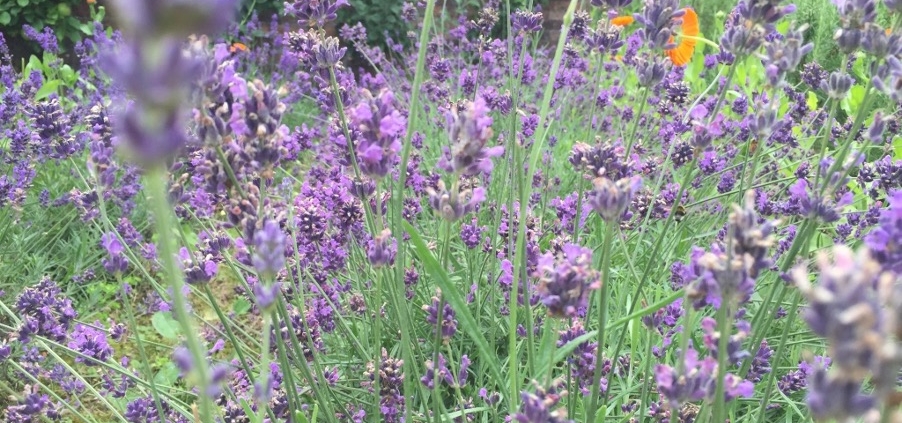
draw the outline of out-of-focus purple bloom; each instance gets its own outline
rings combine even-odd
[[[393,238],[390,229],[384,229],[381,233],[372,239],[369,243],[367,250],[367,257],[371,265],[375,267],[389,266],[393,264],[397,250],[397,241]]]
[[[833,260],[823,253],[818,257],[819,284],[813,287],[804,267],[795,268],[792,277],[810,304],[804,316],[813,333],[828,339],[828,351],[834,370],[829,373],[820,369],[809,375],[809,405],[815,415],[841,418],[859,416],[873,406],[877,398],[885,399],[895,391],[902,356],[895,347],[896,337],[900,332],[902,294],[892,272],[882,272],[881,265],[871,258],[867,249],[861,249],[857,255],[843,245],[833,247]],[[869,376],[874,388],[874,396],[861,394],[862,384]]]
[[[675,33],[674,27],[680,24],[680,19],[685,13],[676,0],[648,0],[644,2],[641,12],[633,15],[635,19],[641,26],[639,33],[645,42],[645,45],[654,50],[668,50],[675,47],[672,40]]]
[[[813,416],[819,419],[834,419],[838,421],[845,421],[852,418],[859,417],[875,407],[877,403],[876,398],[872,395],[862,393],[863,381],[839,377],[831,377],[825,369],[818,365],[814,365],[812,371],[807,377],[808,394],[806,398],[806,403]]]
[[[293,15],[298,18],[298,24],[302,27],[323,27],[327,22],[335,20],[337,16],[338,9],[343,6],[349,6],[348,0],[300,0],[298,1],[285,1],[285,13]]]
[[[493,120],[488,114],[490,110],[482,96],[478,96],[475,101],[467,102],[462,110],[457,104],[453,105],[445,115],[451,147],[449,152],[441,158],[437,166],[457,175],[471,176],[481,173],[490,173],[493,167],[492,158],[500,156],[504,150],[503,146],[486,147],[487,142],[493,137],[492,124]]]
[[[361,90],[361,101],[354,107],[350,109],[348,114],[351,128],[359,135],[356,140],[356,155],[361,172],[375,178],[380,178],[386,176],[397,160],[401,145],[401,140],[406,130],[406,119],[396,107],[394,96],[391,91],[383,90],[374,97],[368,90]]]
[[[902,190],[896,190],[889,199],[889,207],[881,212],[879,223],[865,238],[865,243],[875,260],[879,262],[885,270],[894,272],[902,277]]]
[[[557,388],[553,387],[548,390],[538,387],[535,393],[525,392],[521,392],[521,403],[520,410],[512,416],[512,420],[519,423],[572,423],[573,420],[567,419],[566,410],[562,408],[554,409],[567,391],[559,392]]]
[[[481,187],[474,188],[473,190],[466,190],[458,191],[455,186],[449,191],[442,180],[437,183],[437,190],[430,187],[427,190],[429,197],[428,201],[431,207],[444,219],[453,222],[458,220],[464,216],[475,211],[478,205],[486,199],[485,189]]]
[[[45,27],[42,32],[39,32],[33,27],[27,24],[22,27],[25,38],[36,42],[40,45],[41,49],[49,53],[56,54],[60,52],[57,38],[52,28],[48,27]]]
[[[587,200],[588,204],[607,222],[619,222],[630,203],[633,196],[641,186],[641,179],[638,177],[624,178],[615,182],[605,177],[600,177],[593,180],[594,187]]]
[[[253,263],[256,270],[261,274],[276,274],[284,268],[286,244],[287,238],[277,222],[273,220],[267,220],[264,224],[262,230],[256,231],[254,238],[254,244],[255,248],[253,258]]]
[[[866,27],[874,21],[876,17],[876,2],[873,0],[834,0],[833,3],[838,9],[840,20],[840,27],[836,32],[834,38],[841,51],[847,54],[854,52],[860,47],[865,34]]]
[[[601,282],[597,271],[592,268],[592,250],[575,244],[565,244],[558,256],[550,252],[540,257],[536,271],[539,281],[537,293],[548,310],[549,315],[554,317],[567,318],[577,317],[579,310],[587,308],[587,296],[590,291],[601,287]]]
[[[835,71],[830,73],[828,77],[820,82],[819,88],[825,92],[829,98],[836,100],[841,100],[845,98],[852,86],[854,79],[844,72]]]

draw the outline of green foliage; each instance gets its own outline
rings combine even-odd
[[[241,23],[243,25],[252,17],[255,11],[261,18],[268,18],[273,14],[282,12],[284,1],[280,0],[241,0],[240,10],[238,15]]]
[[[23,25],[27,24],[39,30],[45,27],[51,27],[60,39],[73,43],[78,41],[85,35],[90,35],[93,30],[93,26],[89,19],[80,19],[77,12],[85,4],[85,0],[0,0],[0,30],[5,34],[12,34],[19,33]]]
[[[341,28],[344,24],[353,25],[359,22],[366,28],[369,43],[381,46],[386,46],[386,35],[390,37],[397,42],[403,42],[407,38],[401,36],[406,33],[407,25],[401,18],[401,11],[405,0],[350,0],[351,7],[341,8],[335,28]]]

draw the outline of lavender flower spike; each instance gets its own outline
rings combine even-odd
[[[254,237],[254,244],[255,248],[252,262],[256,270],[262,274],[274,274],[279,272],[284,267],[285,259],[286,237],[276,221],[269,220],[263,225],[263,229],[255,232]]]
[[[486,143],[492,138],[493,132],[491,127],[493,120],[488,114],[490,110],[483,98],[479,96],[475,101],[466,103],[463,111],[455,103],[446,114],[447,127],[451,144],[450,153],[450,160],[445,156],[439,161],[438,166],[450,172],[467,176],[475,175],[481,172],[490,173],[493,167],[491,158],[500,156],[505,150],[500,146],[486,148]]]
[[[579,310],[587,308],[587,293],[592,290],[600,288],[601,284],[598,272],[592,269],[592,250],[575,244],[565,244],[561,254],[556,256],[548,252],[540,258],[536,271],[540,282],[538,293],[551,316],[555,317],[570,318],[577,317]]]
[[[626,210],[630,203],[634,194],[641,186],[641,179],[637,177],[625,178],[621,179],[616,182],[604,177],[600,177],[593,180],[594,188],[588,200],[588,204],[606,221],[611,222],[618,222]]]

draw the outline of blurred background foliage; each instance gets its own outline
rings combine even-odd
[[[76,42],[93,31],[93,24],[90,17],[90,5],[103,6],[111,0],[0,0],[0,29],[16,58],[25,58],[40,52],[37,43],[24,39],[22,26],[28,24],[40,31],[46,26],[53,28],[64,51],[70,51]],[[369,44],[389,48],[388,40],[407,46],[410,42],[407,32],[411,29],[401,18],[401,11],[405,0],[349,0],[352,7],[342,8],[335,26],[336,31],[346,24],[353,25],[359,22],[366,26]],[[828,72],[841,66],[845,59],[831,40],[838,25],[839,15],[829,0],[797,0],[796,21],[809,25],[807,36],[817,49],[806,59],[820,63]],[[735,0],[689,0],[685,3],[699,13],[703,35],[716,42],[721,35],[723,23],[735,4]],[[285,0],[241,0],[240,21],[244,25],[256,13],[262,22],[268,22],[273,14],[281,13]],[[488,1],[482,0],[443,0],[436,6],[443,11],[462,12],[475,17]],[[552,2],[562,2],[566,5],[567,0],[510,0],[511,9],[526,8],[529,4],[545,9],[552,7]],[[498,1],[501,10],[498,16],[504,16],[506,1]],[[879,10],[879,20],[888,23],[885,11]],[[108,16],[103,24],[116,26]],[[584,7],[588,8],[589,0],[581,0]],[[445,21],[445,25],[455,25],[456,21]],[[498,31],[504,31],[504,25],[499,25]],[[290,19],[283,18],[283,22],[291,23]],[[634,8],[640,1],[634,1]]]

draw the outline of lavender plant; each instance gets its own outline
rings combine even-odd
[[[479,11],[437,9],[435,0],[404,5],[402,39],[386,38],[386,49],[368,45],[364,25],[331,28],[345,0],[294,0],[267,24],[254,14],[242,26],[232,21],[233,1],[117,1],[120,28],[97,27],[76,49],[79,68],[65,74],[47,33],[30,30],[46,51],[43,59],[19,70],[0,37],[0,279],[0,405],[3,421],[168,422],[460,422],[884,420],[898,419],[899,279],[902,275],[902,149],[900,99],[899,1],[835,1],[841,24],[833,39],[812,38],[796,20],[798,7],[775,0],[740,0],[720,28],[677,0],[566,2],[558,38],[542,38],[552,14],[531,3],[512,11],[510,1],[488,0]],[[843,66],[827,71],[809,56],[825,47],[843,52]],[[352,68],[345,57],[351,47],[366,60],[366,69]]]

